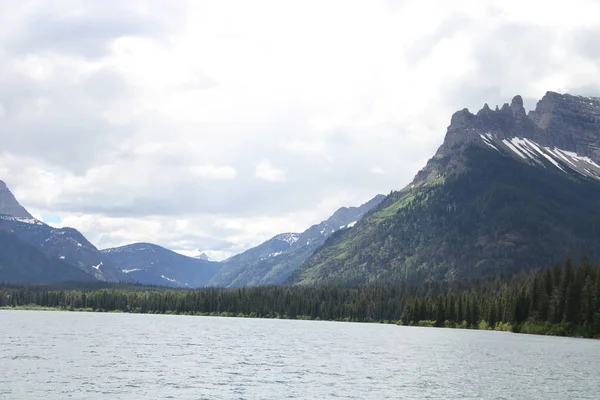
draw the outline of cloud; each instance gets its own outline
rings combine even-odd
[[[101,58],[109,52],[112,41],[120,37],[131,36],[148,36],[158,38],[163,31],[163,23],[160,14],[149,15],[145,13],[141,3],[137,1],[122,2],[111,0],[92,3],[80,0],[61,0],[51,3],[36,1],[23,2],[20,6],[3,4],[0,9],[6,17],[0,19],[10,27],[10,35],[6,35],[3,45],[10,53],[17,55],[48,53],[57,53],[92,59]]]
[[[267,160],[263,160],[256,166],[255,171],[255,176],[261,179],[271,182],[284,182],[286,179],[286,174],[284,170],[275,167]]]
[[[192,172],[196,174],[203,179],[212,180],[228,180],[232,179],[236,177],[237,173],[236,169],[230,166],[216,166],[212,164],[197,166],[192,167]]]
[[[0,178],[8,183],[23,204],[37,215],[45,215],[82,230],[98,247],[111,247],[135,241],[151,241],[182,252],[200,249],[223,258],[285,231],[300,231],[329,216],[340,206],[358,205],[377,194],[404,187],[440,145],[453,112],[466,106],[475,111],[486,103],[493,107],[521,94],[529,108],[548,90],[600,96],[597,34],[600,30],[600,3],[588,0],[565,3],[539,2],[423,1],[237,2],[231,7],[218,2],[147,0],[89,2],[81,0],[40,1],[0,2]]]

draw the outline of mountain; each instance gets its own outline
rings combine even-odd
[[[349,230],[367,213],[381,202],[386,196],[379,195],[359,207],[344,207],[337,210],[329,219],[311,227],[302,233],[285,233],[277,235],[260,245],[224,261],[220,269],[210,282],[211,286],[235,287],[274,284],[282,283],[320,246],[336,231]]]
[[[454,114],[443,143],[434,156],[407,187],[391,194],[375,209],[352,229],[339,232],[331,236],[323,246],[310,257],[288,282],[302,285],[325,284],[344,285],[401,281],[416,282],[478,277],[525,268],[547,265],[561,261],[569,251],[576,257],[586,253],[591,259],[600,259],[600,99],[548,92],[538,103],[534,111],[526,113],[520,95],[511,102],[493,110],[486,105],[475,115],[464,109]]]
[[[15,197],[4,182],[0,180],[0,215],[7,215],[19,218],[30,219],[34,218],[28,213],[26,209],[19,204]]]
[[[91,276],[59,259],[50,259],[47,255],[37,248],[21,240],[13,233],[4,230],[0,230],[0,282],[23,283],[54,283],[64,281],[79,281],[92,280]]]
[[[116,281],[126,280],[127,276],[118,269],[105,261],[99,251],[79,232],[72,228],[54,228],[32,217],[17,201],[4,182],[0,181],[0,230],[11,233],[22,242],[26,243],[44,253],[52,261],[51,265],[56,265],[54,260],[58,260],[75,267],[87,274],[89,280]],[[46,266],[39,264],[40,269]],[[71,279],[69,274],[65,279]],[[3,240],[9,240],[5,236]],[[18,253],[19,249],[14,249]],[[56,275],[59,280],[60,276]]]
[[[156,245],[147,243],[137,243],[121,247],[103,250],[101,252],[104,258],[116,266],[131,279],[143,284],[165,286],[198,288],[206,285],[219,268],[220,264],[196,258],[187,257]]]

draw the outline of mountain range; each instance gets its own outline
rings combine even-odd
[[[29,282],[48,282],[88,280],[140,282],[144,284],[177,287],[234,287],[274,284],[309,285],[358,285],[374,283],[445,281],[510,273],[524,269],[549,265],[563,260],[566,253],[600,260],[600,99],[548,92],[528,114],[519,95],[511,103],[492,109],[487,104],[475,114],[464,108],[453,115],[442,145],[408,186],[387,196],[378,195],[360,207],[342,207],[326,220],[300,233],[282,233],[255,247],[219,263],[208,260],[205,256],[187,257],[153,244],[141,243],[100,251],[79,232],[71,228],[55,228],[33,218],[0,180],[0,281]]]
[[[0,181],[0,278],[0,282],[43,283],[66,281],[88,281],[135,282],[146,285],[192,288],[211,286],[236,286],[283,283],[333,232],[352,227],[367,212],[381,201],[385,196],[379,195],[360,207],[341,207],[329,219],[311,227],[303,233],[286,233],[277,235],[269,241],[221,263],[212,261],[201,251],[194,257],[188,257],[151,243],[137,243],[115,248],[99,250],[74,228],[54,228],[35,218],[17,201],[4,182]]]

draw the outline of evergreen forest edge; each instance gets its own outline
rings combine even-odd
[[[484,280],[468,280],[449,283],[429,283],[413,286],[402,284],[385,286],[377,285],[354,287],[324,287],[271,286],[236,288],[175,289],[119,284],[80,283],[47,285],[28,285],[0,284],[0,307],[5,308],[165,314],[240,317],[391,323],[404,325],[508,331],[523,333],[600,338],[600,265],[593,264],[584,256],[577,266],[568,256],[566,261],[553,267],[517,273],[508,278],[499,276]]]

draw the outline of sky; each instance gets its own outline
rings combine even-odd
[[[600,2],[595,0],[549,1],[321,1],[83,0],[0,0],[0,176],[33,215],[52,225],[75,227],[100,249],[142,241],[156,243],[190,256],[199,248],[218,261],[256,245],[281,232],[300,232],[328,217],[339,207],[362,204],[377,194],[403,189],[441,144],[452,113],[466,107],[472,111],[509,102],[514,95],[521,94],[528,110],[548,91],[600,97]]]

